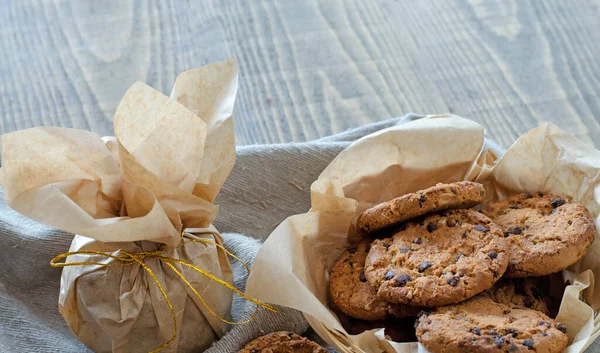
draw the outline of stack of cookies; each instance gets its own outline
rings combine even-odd
[[[345,314],[360,320],[379,320],[410,317],[418,314],[415,324],[417,338],[430,352],[561,352],[568,343],[567,328],[551,319],[545,293],[539,288],[540,277],[561,271],[581,258],[594,239],[596,232],[593,219],[586,208],[564,197],[541,193],[522,193],[499,202],[489,204],[480,212],[471,208],[485,201],[485,190],[481,184],[465,181],[448,184],[442,184],[377,205],[363,212],[357,219],[356,228],[362,240],[349,246],[332,267],[330,278],[330,293],[334,305]]]

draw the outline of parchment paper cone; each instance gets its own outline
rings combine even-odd
[[[527,133],[508,149],[500,161],[492,151],[484,150],[484,128],[475,122],[452,115],[438,115],[396,126],[371,134],[355,142],[334,159],[311,186],[311,211],[289,217],[274,230],[257,255],[247,286],[247,294],[272,303],[301,310],[315,331],[326,341],[341,352],[399,352],[406,353],[427,352],[422,345],[415,343],[397,343],[386,340],[382,330],[370,330],[354,336],[348,335],[328,305],[328,273],[333,263],[347,245],[348,238],[354,236],[353,221],[360,212],[374,204],[442,182],[469,180],[483,182],[488,192],[488,201],[495,200],[519,191],[547,191],[570,196],[587,207],[599,223],[600,203],[600,152],[588,146],[551,124],[545,124]],[[599,319],[594,320],[594,313],[600,305],[600,295],[594,291],[595,276],[600,275],[600,242],[596,241],[582,260],[563,272],[565,279],[573,283],[566,288],[557,319],[568,327],[570,345],[565,351],[569,353],[582,352],[600,333]]]
[[[223,239],[212,224],[218,209],[213,203],[235,161],[235,149],[232,114],[237,88],[237,62],[232,60],[181,73],[177,78],[170,98],[142,83],[136,83],[127,92],[118,106],[114,119],[115,136],[102,139],[92,132],[62,128],[35,128],[2,135],[3,182],[7,204],[19,212],[39,222],[76,234],[69,251],[92,250],[122,255],[123,250],[133,252],[157,250],[161,242],[171,249],[162,255],[187,261],[228,282],[232,282],[232,273],[226,254],[211,244],[190,243],[179,249],[172,248],[181,242],[182,228],[200,228],[187,237],[209,239],[221,244]],[[153,280],[138,264],[122,267],[75,266],[63,268],[58,308],[77,337],[95,352],[146,352],[156,349],[171,338],[173,331],[171,312]],[[144,260],[164,288],[176,312],[178,336],[163,352],[186,352],[203,350],[223,334],[228,326],[211,315],[174,272],[154,258]],[[174,265],[200,293],[209,306],[220,316],[229,318],[232,296],[231,291],[186,267]],[[114,260],[101,256],[74,255],[66,261],[94,261],[108,263]]]

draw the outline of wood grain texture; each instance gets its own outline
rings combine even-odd
[[[112,134],[112,117],[121,96],[134,81],[141,80],[168,94],[178,72],[236,56],[240,64],[240,87],[235,114],[237,144],[272,143],[310,140],[357,126],[411,112],[424,113],[452,112],[482,123],[500,144],[508,147],[519,135],[548,120],[591,144],[600,145],[600,38],[600,1],[585,0],[511,1],[480,0],[362,1],[325,0],[269,1],[228,0],[224,1],[59,0],[0,0],[0,116],[2,133],[33,126],[54,125],[90,129],[102,135]]]

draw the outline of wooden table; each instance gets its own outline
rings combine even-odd
[[[103,135],[112,134],[112,117],[120,98],[133,82],[141,80],[168,94],[177,72],[237,56],[240,66],[240,86],[235,114],[237,140],[239,144],[272,143],[309,140],[409,112],[428,113],[451,112],[481,122],[501,145],[508,146],[522,133],[548,120],[588,142],[600,145],[600,23],[599,1],[494,1],[488,0],[424,1],[372,0],[190,1],[0,0],[0,103],[1,133],[45,124],[90,129]]]

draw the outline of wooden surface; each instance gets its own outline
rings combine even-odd
[[[309,140],[409,112],[428,113],[452,112],[481,122],[501,145],[508,146],[521,134],[545,121],[553,122],[587,142],[600,146],[600,20],[600,1],[493,1],[489,0],[423,1],[372,0],[188,1],[0,0],[0,103],[1,133],[44,124],[90,129],[104,135],[112,133],[112,117],[121,96],[132,83],[139,79],[168,94],[177,72],[236,56],[240,63],[240,86],[235,114],[237,144],[272,143]]]

